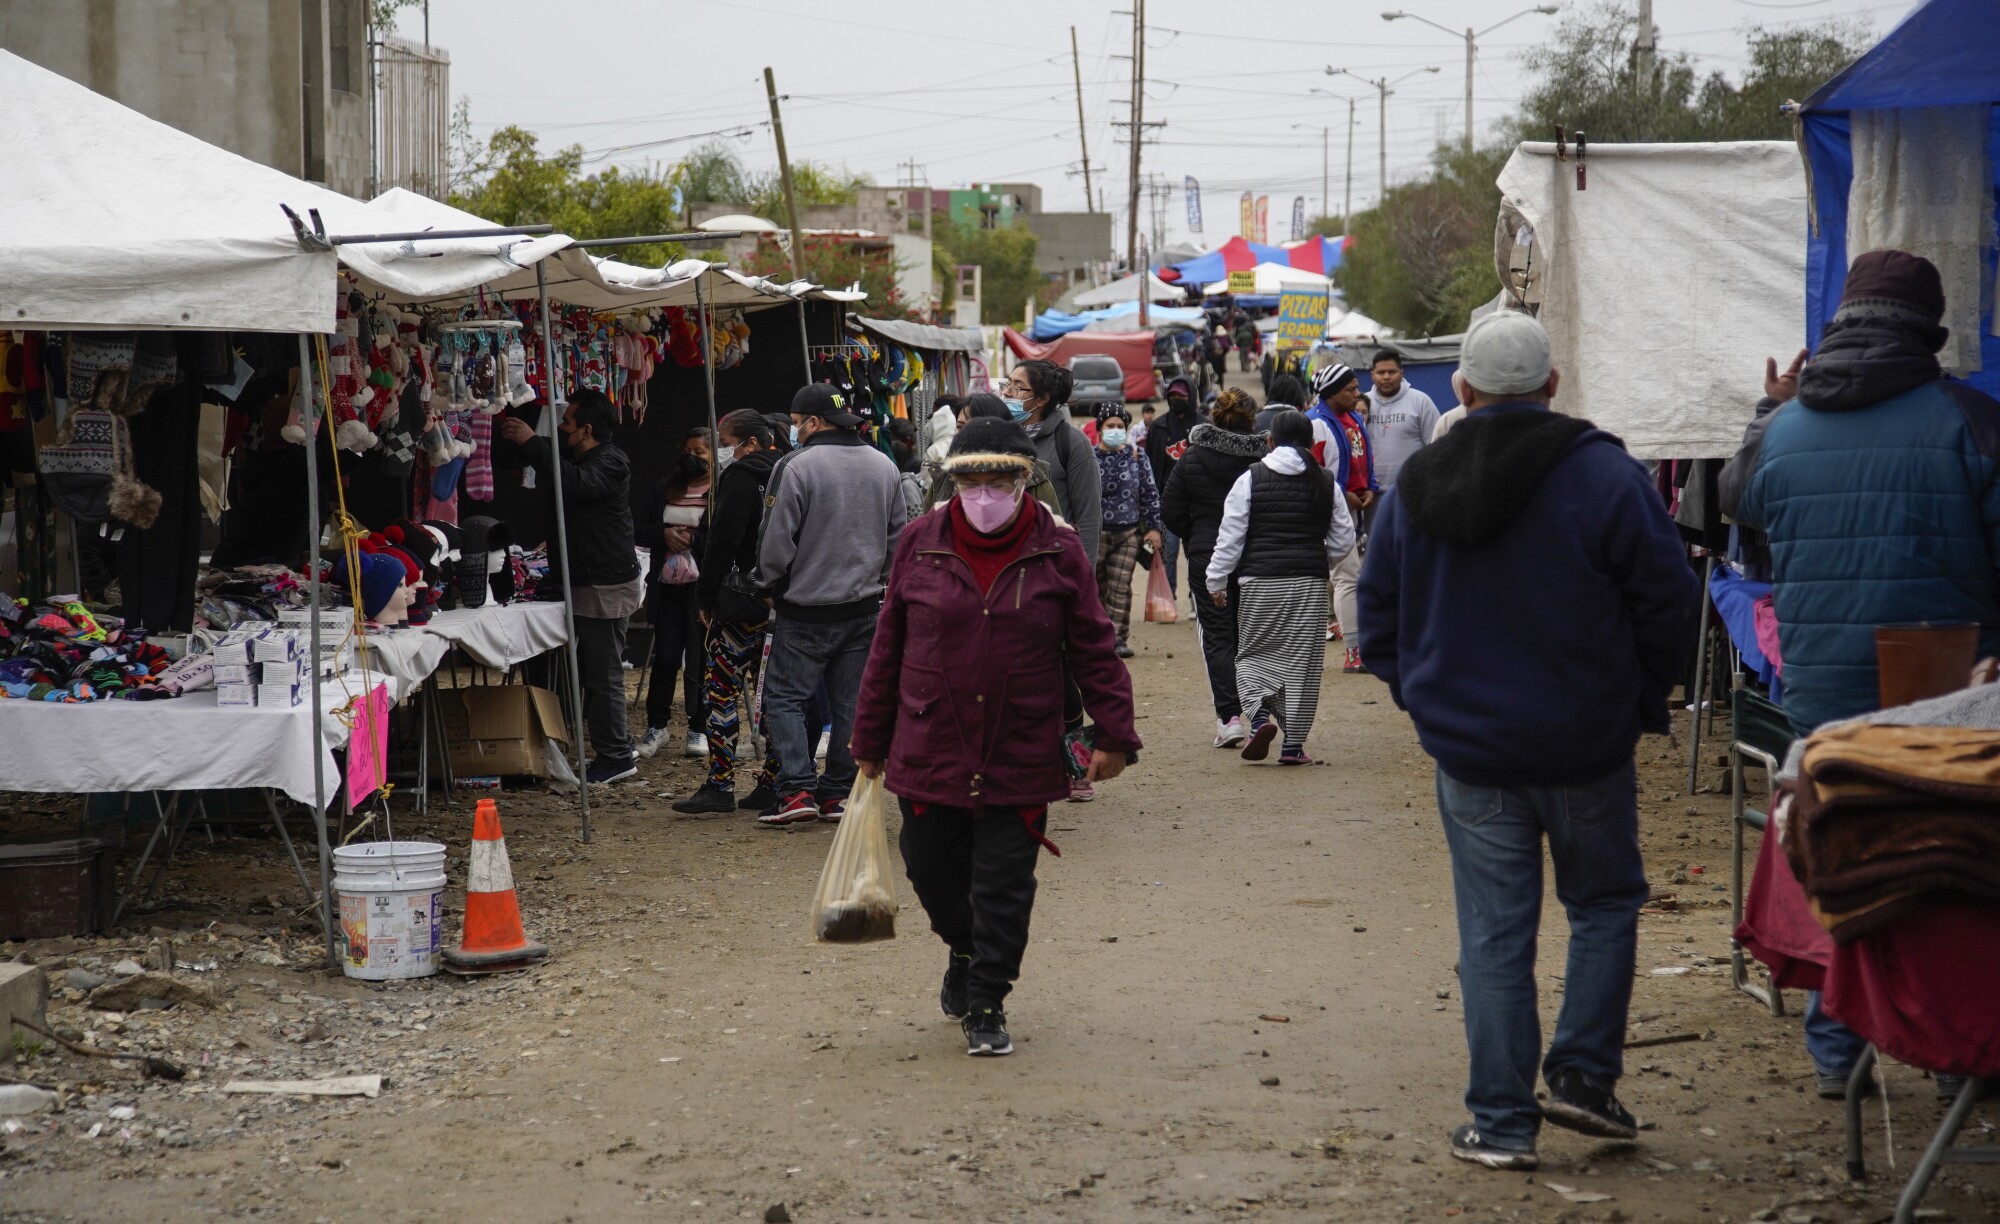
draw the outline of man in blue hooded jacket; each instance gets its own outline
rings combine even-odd
[[[1615,436],[1547,408],[1559,382],[1546,332],[1528,315],[1504,311],[1478,321],[1465,337],[1460,365],[1470,414],[1442,440],[1417,451],[1381,502],[1360,583],[1362,661],[1411,715],[1424,748],[1435,759],[1437,795],[1452,866],[1470,1071],[1465,1100],[1474,1122],[1451,1135],[1454,1156],[1497,1169],[1533,1169],[1543,1121],[1601,1137],[1633,1139],[1637,1124],[1616,1098],[1635,960],[1638,911],[1649,894],[1638,840],[1634,749],[1642,731],[1668,731],[1666,698],[1693,637],[1699,587],[1653,482]],[[1549,1097],[1538,1105],[1534,1085],[1541,1040],[1534,969],[1541,903],[1544,836],[1571,931],[1564,992],[1553,1040],[1539,1063]]]
[[[1936,355],[1947,339],[1941,276],[1928,260],[1901,251],[1881,250],[1860,254],[1850,267],[1841,302],[1810,361],[1778,375],[1775,360],[1767,365],[1766,394],[1736,456],[1724,467],[1717,486],[1723,512],[1768,535],[1784,674],[1784,709],[1797,734],[1876,710],[1879,696],[1874,626],[1915,621],[1977,623],[1982,656],[2000,650],[2000,401],[1944,377]],[[1817,993],[1809,994],[1804,1030],[1822,1098],[1840,1099],[1866,1042],[1822,1012]]]

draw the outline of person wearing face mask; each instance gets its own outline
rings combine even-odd
[[[1239,476],[1228,492],[1204,582],[1217,607],[1235,606],[1237,643],[1236,671],[1240,708],[1252,721],[1240,755],[1251,762],[1266,759],[1272,740],[1283,734],[1280,765],[1310,765],[1304,746],[1316,713],[1325,652],[1326,569],[1330,561],[1354,548],[1355,528],[1338,484],[1312,455],[1313,429],[1304,416],[1289,410],[1275,416],[1269,438],[1269,453]]]
[[[1096,579],[1103,605],[1117,633],[1116,654],[1129,659],[1134,653],[1128,643],[1131,613],[1133,575],[1143,543],[1156,551],[1161,546],[1160,501],[1149,461],[1130,443],[1127,411],[1123,405],[1106,404],[1098,411],[1099,441],[1097,451],[1104,519],[1096,563]]]
[[[1166,387],[1167,412],[1148,427],[1145,442],[1145,452],[1151,464],[1155,489],[1164,489],[1177,463],[1185,453],[1194,429],[1208,420],[1195,403],[1193,383],[1184,378],[1174,378]],[[1170,587],[1178,594],[1178,565],[1181,542],[1178,536],[1169,532],[1162,535],[1163,551]]]
[[[959,408],[958,428],[962,428],[973,420],[984,419],[1007,421],[1013,419],[1006,403],[998,396],[988,393],[973,393]],[[928,485],[922,510],[927,512],[954,496],[955,489],[943,466],[949,447],[948,441],[946,454],[927,466]],[[1062,522],[1062,511],[1053,485],[1038,461],[1035,473],[1029,477],[1028,495],[1038,501]]]
[[[1331,573],[1337,622],[1329,623],[1326,641],[1344,634],[1346,647],[1343,671],[1352,675],[1365,671],[1356,643],[1359,639],[1357,593],[1363,555],[1358,541],[1380,490],[1375,468],[1375,448],[1360,408],[1362,396],[1355,370],[1336,361],[1317,370],[1311,380],[1312,407],[1306,414],[1314,432],[1313,457],[1334,474],[1357,529],[1357,544],[1347,555],[1337,558]]]
[[[892,553],[906,520],[897,466],[858,432],[865,418],[849,410],[843,393],[826,384],[808,384],[792,398],[792,422],[800,444],[776,463],[767,486],[756,583],[773,604],[772,639],[764,685],[766,722],[779,759],[778,806],[758,819],[763,825],[778,826],[815,820],[838,821],[855,777],[849,744],[856,692],[874,631]],[[823,778],[816,767],[813,746],[820,728],[807,726],[806,707],[823,680],[830,700],[831,734]]]
[[[758,534],[767,483],[778,456],[769,420],[745,408],[726,414],[718,423],[719,468],[694,597],[706,635],[703,696],[706,716],[707,777],[693,793],[671,805],[682,814],[721,814],[740,809],[760,812],[776,806],[776,756],[769,747],[752,789],[739,803],[734,788],[741,761],[738,749],[743,697],[754,688],[770,610],[745,588],[745,577],[754,576],[758,561]]]
[[[1098,468],[1091,444],[1071,421],[1067,406],[1074,379],[1069,371],[1045,359],[1018,363],[1003,386],[1002,397],[1012,419],[1023,425],[1035,445],[1042,469],[1053,485],[1060,513],[1080,536],[1088,556],[1095,558],[1102,521]]]
[[[617,420],[615,405],[601,392],[584,388],[573,393],[559,424],[564,448],[560,454],[522,418],[505,415],[498,424],[505,440],[520,447],[541,480],[552,483],[559,462],[567,532],[559,549],[570,578],[579,672],[584,693],[585,722],[595,756],[584,771],[587,784],[609,784],[637,775],[629,728],[623,662],[627,619],[643,604],[643,578],[636,558],[630,494],[630,461],[612,440]]]
[[[647,507],[636,519],[635,541],[650,552],[648,615],[654,635],[646,696],[647,729],[634,746],[638,757],[651,758],[667,738],[676,678],[682,679],[687,726],[684,755],[701,758],[707,751],[703,730],[706,720],[703,698],[704,635],[697,613],[695,592],[711,479],[711,440],[706,427],[687,431],[673,472],[653,486]]]
[[[968,1055],[997,1056],[1013,1052],[1004,1007],[1027,947],[1039,852],[1045,847],[1049,805],[1069,795],[1062,742],[1064,672],[1074,675],[1098,721],[1087,774],[1095,782],[1117,777],[1139,749],[1130,676],[1115,653],[1116,636],[1098,600],[1091,559],[1079,538],[1023,492],[1039,450],[1017,423],[977,419],[956,434],[946,469],[957,493],[944,510],[915,521],[900,539],[855,709],[853,747],[859,769],[899,797],[903,818],[899,842],[909,881],[949,955],[938,1002],[946,1017],[962,1020]]]

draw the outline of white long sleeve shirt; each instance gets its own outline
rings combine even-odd
[[[1226,591],[1229,579],[1239,564],[1250,524],[1253,467],[1240,475],[1225,498],[1223,518],[1206,577],[1207,587],[1212,592]],[[1333,512],[1323,543],[1329,563],[1345,556],[1355,546],[1355,529],[1345,498],[1339,490],[1333,490]],[[1297,475],[1307,470],[1308,462],[1291,447],[1278,447],[1258,461],[1273,472],[1285,475]],[[1255,578],[1245,577],[1242,582],[1254,582]]]

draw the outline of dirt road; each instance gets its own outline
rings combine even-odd
[[[1449,1157],[1464,1066],[1452,907],[1429,770],[1408,723],[1371,678],[1329,675],[1309,769],[1254,768],[1216,750],[1191,626],[1135,627],[1144,761],[1090,804],[1057,809],[1025,977],[1010,1003],[1017,1056],[973,1061],[934,1003],[943,956],[906,889],[899,939],[851,950],[808,942],[806,905],[832,829],[759,830],[745,818],[678,820],[655,795],[693,785],[693,763],[663,757],[599,804],[597,840],[580,847],[564,809],[546,797],[508,795],[501,805],[530,930],[558,950],[551,964],[518,978],[370,986],[299,967],[311,951],[272,946],[241,912],[242,900],[282,886],[274,848],[231,841],[197,852],[169,909],[146,920],[180,934],[183,958],[215,947],[221,1010],[139,1013],[119,1023],[71,1004],[54,1016],[207,1065],[198,1082],[140,1089],[126,1074],[47,1055],[19,1075],[100,1088],[12,1139],[0,1169],[0,1220],[566,1221],[775,1219],[816,1220],[1153,1220],[1250,1214],[1311,1221],[1416,1218],[1691,1221],[1887,1219],[1888,1177],[1851,1189],[1840,1174],[1839,1111],[1813,1098],[1796,1015],[1777,1020],[1727,985],[1726,815],[1721,796],[1686,799],[1683,757],[1658,740],[1641,746],[1650,873],[1682,908],[1643,919],[1633,1036],[1699,1032],[1703,1040],[1634,1051],[1622,1096],[1651,1129],[1626,1148],[1547,1130],[1540,1174],[1492,1174]],[[380,1099],[300,1102],[218,1094],[229,1076],[371,1072],[391,1077]],[[1906,1171],[1938,1110],[1916,1071],[1890,1069],[1899,1164]],[[1964,1220],[1996,1218],[1992,1171],[1949,1174],[1930,1202]],[[63,975],[145,947],[136,927],[122,941],[16,947]],[[405,816],[398,832],[450,840],[459,885],[470,818],[465,802],[427,823]],[[1542,977],[1546,1017],[1560,995],[1561,933],[1546,917]],[[1881,1168],[1881,1114],[1871,1111],[1870,1158]]]

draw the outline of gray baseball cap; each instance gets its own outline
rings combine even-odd
[[[1534,317],[1516,311],[1502,310],[1478,320],[1467,332],[1461,348],[1460,372],[1469,385],[1488,395],[1516,395],[1537,392],[1547,384],[1552,370],[1551,344],[1545,329]]]

